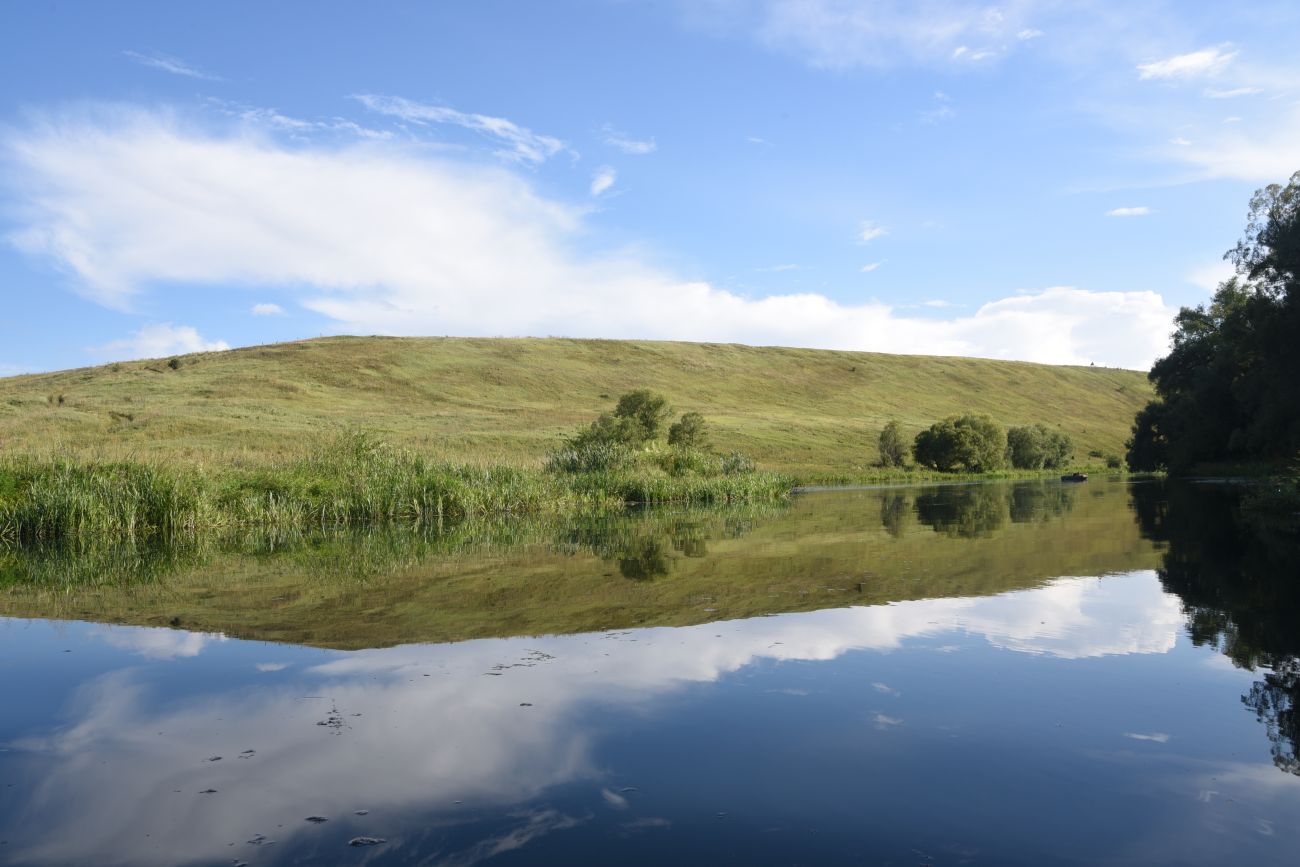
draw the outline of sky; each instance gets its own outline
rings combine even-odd
[[[895,0],[554,0],[550,2],[35,2],[0,5],[0,376],[337,334],[536,336],[671,339],[984,357],[1145,369],[1166,350],[1176,309],[1204,302],[1232,269],[1221,256],[1241,236],[1251,192],[1300,170],[1300,3],[1119,2]]]

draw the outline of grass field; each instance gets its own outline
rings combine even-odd
[[[708,417],[717,449],[743,451],[764,466],[806,480],[864,478],[877,458],[876,437],[885,421],[898,419],[908,437],[943,416],[968,411],[987,413],[1004,425],[1041,422],[1071,435],[1081,464],[1090,451],[1120,455],[1135,412],[1151,395],[1143,372],[969,359],[687,343],[553,339],[334,337],[265,346],[0,379],[0,450],[12,454],[155,458],[252,464],[301,454],[307,444],[347,428],[366,428],[383,439],[445,461],[536,466],[557,442],[634,387],[664,392],[677,412],[698,411]]]

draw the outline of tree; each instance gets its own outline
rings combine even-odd
[[[688,412],[683,414],[679,420],[671,425],[668,432],[668,445],[697,449],[706,449],[708,445],[708,435],[706,419],[699,412]]]
[[[967,414],[948,418],[919,433],[915,439],[913,450],[917,462],[941,471],[984,472],[1004,467],[1007,440],[1005,432],[988,416]]]
[[[1127,457],[1131,469],[1166,468],[1178,473],[1204,462],[1259,460],[1282,463],[1300,452],[1300,288],[1300,175],[1298,171],[1286,185],[1271,185],[1258,191],[1251,201],[1245,237],[1224,256],[1235,264],[1238,275],[1220,285],[1210,304],[1179,310],[1170,354],[1156,361],[1149,375],[1158,397],[1136,417]]]
[[[1011,466],[1021,469],[1048,469],[1059,468],[1067,464],[1073,455],[1073,446],[1071,438],[1063,432],[1051,430],[1040,423],[1032,426],[1011,427],[1007,432],[1007,459]]]
[[[622,394],[613,413],[616,418],[628,420],[637,439],[641,443],[657,438],[671,411],[665,398],[646,389],[640,389]]]
[[[570,448],[581,449],[597,446],[639,446],[658,437],[670,411],[665,398],[646,389],[641,389],[626,393],[621,396],[613,412],[603,413],[585,429],[581,431],[567,443]]]
[[[898,422],[891,419],[884,427],[879,436],[879,451],[881,464],[886,467],[900,467],[904,465],[907,457],[908,449]]]

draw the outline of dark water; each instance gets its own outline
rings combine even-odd
[[[812,494],[781,510],[650,513],[614,521],[459,528],[441,537],[372,536],[230,540],[216,548],[163,551],[124,548],[6,552],[0,564],[0,822],[0,862],[18,864],[833,864],[1293,864],[1300,839],[1300,722],[1294,709],[1300,678],[1300,541],[1244,518],[1234,489],[1095,481],[1080,485],[1029,483]]]

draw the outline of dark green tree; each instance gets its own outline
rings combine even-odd
[[[1199,463],[1250,460],[1283,462],[1300,452],[1300,295],[1300,171],[1285,185],[1272,185],[1258,191],[1252,199],[1244,238],[1225,256],[1234,263],[1239,274],[1221,285],[1208,305],[1181,309],[1176,319],[1171,352],[1156,362],[1149,375],[1158,397],[1136,417],[1127,457],[1130,468],[1140,470],[1166,468],[1179,473]]]
[[[948,418],[919,433],[915,439],[913,450],[917,463],[945,472],[957,471],[984,472],[1004,467],[1007,442],[1005,431],[988,416],[967,414]]]

